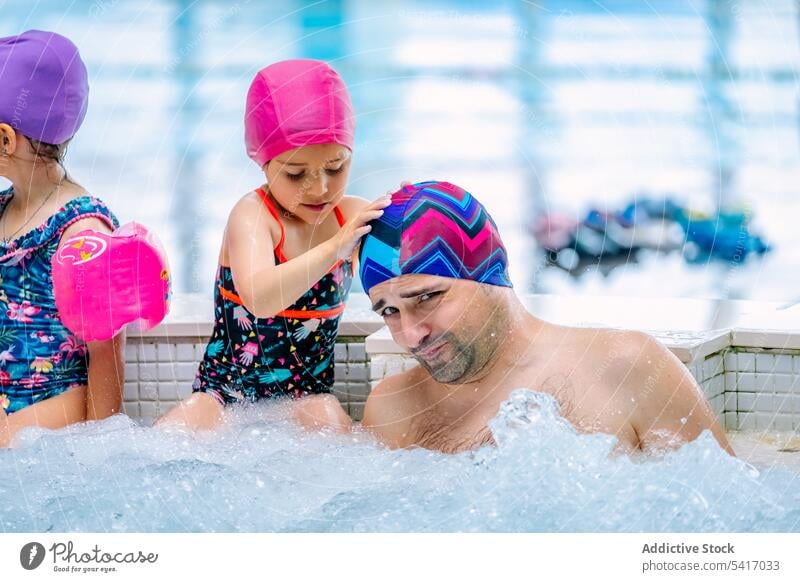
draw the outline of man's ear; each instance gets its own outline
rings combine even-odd
[[[13,155],[17,148],[18,142],[16,132],[11,126],[5,123],[0,123],[0,155]]]

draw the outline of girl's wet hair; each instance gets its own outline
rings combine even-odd
[[[64,181],[69,182],[75,182],[72,178],[65,167],[64,162],[69,144],[71,139],[61,144],[52,144],[26,137],[34,151],[36,158],[46,163],[50,162],[54,162],[61,168],[64,173]]]
[[[26,136],[34,150],[36,157],[44,161],[55,162],[63,168],[63,164],[66,154],[68,146],[71,140],[68,140],[61,144],[51,144],[33,139]]]

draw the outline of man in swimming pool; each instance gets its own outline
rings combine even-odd
[[[394,339],[418,361],[420,366],[379,382],[367,400],[363,424],[392,448],[416,446],[453,453],[471,449],[493,441],[487,424],[513,390],[522,387],[552,395],[560,405],[561,414],[580,431],[609,433],[617,437],[620,452],[669,450],[697,437],[709,429],[721,447],[732,454],[731,447],[695,380],[679,360],[653,337],[638,331],[567,327],[545,321],[527,313],[508,280],[506,253],[493,220],[479,202],[462,188],[439,181],[403,186],[364,240],[360,253],[360,274],[375,311],[383,317]]]

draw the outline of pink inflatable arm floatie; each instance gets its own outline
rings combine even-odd
[[[140,224],[131,221],[110,234],[89,230],[83,231],[63,242],[51,261],[56,305],[63,324],[73,333],[84,341],[98,341],[110,339],[129,323],[138,322],[143,330],[150,329],[162,321],[169,311],[170,283],[169,271],[166,255],[157,237]]]

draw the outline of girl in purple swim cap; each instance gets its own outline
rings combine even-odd
[[[66,147],[85,117],[88,100],[87,71],[74,44],[56,33],[31,30],[17,36],[0,38],[0,175],[12,184],[0,196],[0,446],[7,446],[17,431],[30,424],[56,429],[78,421],[105,418],[121,409],[123,374],[123,334],[111,340],[84,344],[61,323],[55,303],[50,263],[62,241],[87,228],[110,233],[119,223],[104,203],[90,195],[66,173],[63,163]]]
[[[159,420],[158,424],[183,424],[193,428],[212,428],[220,422],[225,405],[291,396],[290,410],[294,418],[309,426],[327,425],[346,430],[351,421],[331,392],[334,379],[333,350],[353,274],[353,254],[358,241],[371,229],[366,223],[380,216],[389,202],[388,196],[371,203],[345,194],[350,167],[355,125],[349,95],[341,78],[330,66],[318,60],[296,59],[275,63],[258,72],[248,90],[244,123],[246,151],[264,173],[266,183],[245,195],[235,206],[229,217],[220,253],[215,290],[214,329],[193,385],[194,394]]]

